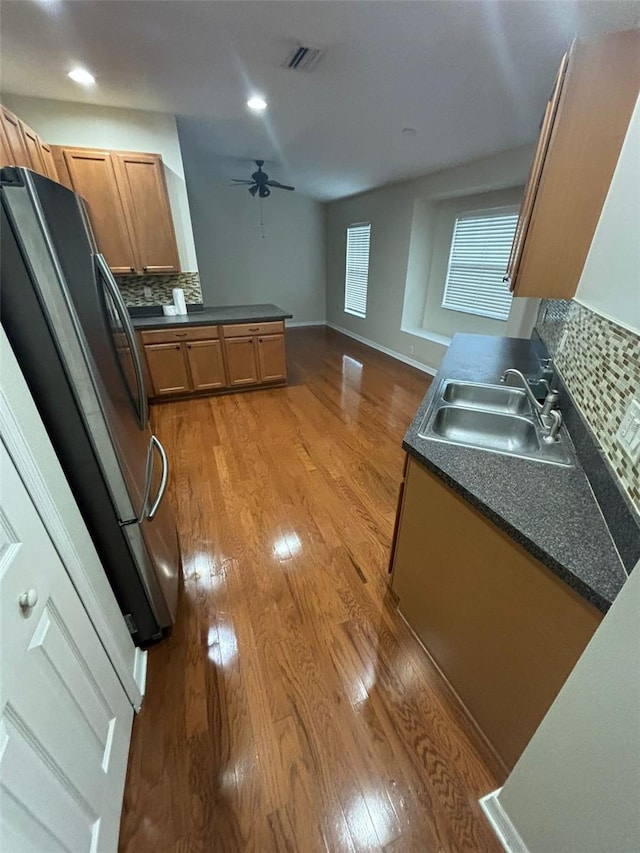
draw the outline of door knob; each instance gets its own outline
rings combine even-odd
[[[21,609],[26,610],[32,609],[37,604],[38,598],[38,594],[35,588],[30,588],[19,597],[18,602]]]

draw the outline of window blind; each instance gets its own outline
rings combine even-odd
[[[370,242],[371,224],[359,224],[347,227],[345,290],[345,311],[360,317],[366,317]]]
[[[506,321],[509,315],[512,299],[512,294],[503,279],[508,262],[518,218],[517,208],[503,208],[462,213],[456,219],[441,307]]]

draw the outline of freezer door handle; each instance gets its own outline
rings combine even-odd
[[[168,481],[169,469],[167,455],[161,443],[154,434],[151,439],[152,444],[157,450],[161,458],[162,466],[161,482],[155,499],[149,510],[147,517],[149,520],[153,519],[160,505],[165,493]]]
[[[130,317],[122,296],[104,256],[99,253],[94,256],[102,278],[108,289],[119,316],[130,349],[136,380],[138,396],[138,406],[141,429],[146,429],[148,422],[148,404],[141,358]]]

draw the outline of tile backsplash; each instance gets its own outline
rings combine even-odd
[[[572,300],[543,300],[539,312],[536,329],[549,351],[576,404],[596,437],[622,488],[635,510],[640,516],[640,466],[633,465],[616,440],[615,435],[633,397],[640,397],[640,336]]]
[[[199,272],[184,272],[173,275],[116,276],[117,283],[127,306],[139,306],[173,304],[172,290],[176,287],[184,288],[186,304],[202,303],[203,299],[199,276]],[[144,296],[144,287],[150,287],[152,296]]]

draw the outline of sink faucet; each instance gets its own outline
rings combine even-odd
[[[530,386],[522,372],[516,369],[508,368],[503,374],[500,380],[504,384],[508,377],[512,376],[519,380],[520,384],[526,393],[536,414],[541,425],[545,431],[545,440],[555,441],[562,422],[562,417],[560,411],[555,408],[560,396],[560,392],[554,389],[549,389],[543,403],[539,403],[532,391]]]

